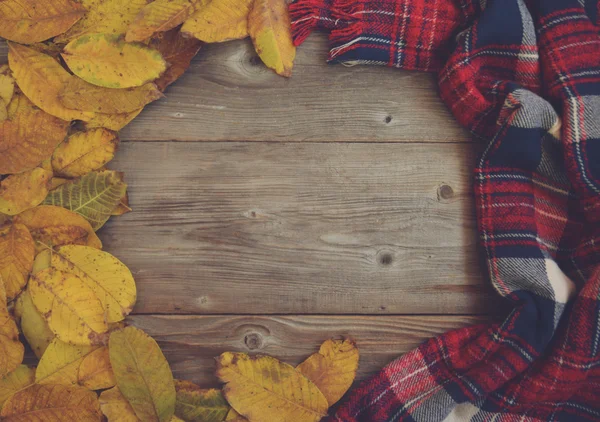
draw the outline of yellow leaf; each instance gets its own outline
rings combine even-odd
[[[222,422],[230,408],[219,389],[202,389],[196,385],[188,381],[176,380],[175,383],[176,394],[175,415],[186,421],[193,422]]]
[[[30,422],[34,421],[45,422],[62,422],[66,421],[89,422],[101,422],[101,416],[98,399],[95,393],[82,387],[46,384],[42,385],[35,384],[14,394],[5,404],[0,414],[2,422]]]
[[[17,368],[22,363],[24,354],[24,347],[19,341],[18,337],[19,335],[17,326],[4,305],[4,309],[0,309],[0,377],[3,377]]]
[[[99,399],[102,412],[107,418],[109,422],[141,422],[139,418],[136,415],[132,407],[124,396],[123,396],[118,387],[114,387],[101,393]]]
[[[50,343],[54,340],[55,336],[48,326],[46,321],[35,307],[31,299],[28,288],[17,297],[14,310],[15,315],[19,321],[22,332],[29,345],[37,357],[41,358]]]
[[[249,15],[248,22],[248,29],[256,51],[266,66],[274,70],[277,74],[288,77],[291,76],[296,49],[292,41],[290,30],[290,21],[287,4],[285,0],[255,0]]]
[[[98,113],[92,118],[85,122],[85,128],[90,129],[94,128],[101,127],[115,131],[119,131],[128,124],[136,117],[140,114],[143,108],[137,110],[129,113],[111,114]]]
[[[68,139],[57,147],[52,156],[52,167],[55,174],[62,177],[73,178],[82,176],[94,170],[101,168],[113,158],[119,141],[116,133],[102,128],[87,131],[77,132],[69,136]]]
[[[140,86],[157,78],[166,70],[166,63],[158,51],[139,44],[129,44],[115,36],[104,34],[92,34],[82,36],[72,41],[65,46],[62,56],[68,66],[75,75],[92,84],[109,88],[126,88]]]
[[[239,413],[254,422],[316,422],[326,415],[328,407],[327,400],[323,394],[312,382],[293,367],[268,356],[251,357],[246,354],[226,352],[217,358],[217,369],[216,374],[220,381],[224,383],[223,393],[230,405]]]
[[[79,367],[78,380],[79,384],[89,389],[93,390],[106,389],[115,386],[116,382],[112,368],[110,364],[108,348],[106,347],[102,347],[93,351],[84,357]]]
[[[88,221],[80,215],[61,207],[46,205],[41,205],[26,211],[18,215],[14,218],[14,222],[24,224],[29,230],[33,239],[37,244],[37,253],[49,247],[59,247],[64,245],[73,244],[88,246],[99,249],[102,249],[102,243],[95,233]]]
[[[207,0],[205,4],[199,6],[195,12],[191,16],[184,24],[181,29],[182,33],[192,36],[200,40],[211,43],[246,38],[248,35],[248,16],[253,0]]]
[[[230,409],[225,419],[225,421],[238,422],[248,422],[248,419],[245,418],[235,411],[235,409]]]
[[[92,289],[79,278],[72,274],[59,271],[53,268],[48,268],[38,272],[30,278],[29,287],[31,298],[35,306],[47,322],[49,327],[56,335],[60,339],[65,342],[77,345],[101,344],[105,337],[104,333],[108,330],[102,305]]]
[[[43,160],[49,157],[57,146],[66,138],[69,123],[46,113],[33,105],[26,97],[21,94],[14,97],[20,104],[15,109],[15,114],[0,124],[0,174],[17,173],[32,169],[41,164]]]
[[[4,102],[7,106],[11,101],[14,94],[14,79],[9,74],[5,74],[0,72],[0,97]]]
[[[138,418],[145,422],[169,422],[174,413],[176,394],[172,374],[168,364],[157,343],[150,337],[142,331],[134,327],[128,327],[123,330],[113,332],[110,337],[109,344],[110,359],[119,389],[132,406]]]
[[[30,368],[25,365],[20,365],[19,367],[0,380],[0,410],[3,405],[12,395],[34,383],[35,377],[35,372],[33,368]]]
[[[194,2],[189,0],[156,0],[143,7],[128,29],[125,38],[127,42],[143,41],[149,38],[155,33],[167,31],[180,25],[191,15],[194,9]]]
[[[25,286],[27,282],[29,274],[32,269],[35,251],[34,242],[26,226],[17,223],[4,227],[0,228],[0,280],[3,281],[3,293],[9,301],[15,298]]]
[[[73,109],[91,112],[109,114],[120,114],[133,112],[158,99],[162,98],[162,94],[153,83],[148,83],[138,87],[122,89],[110,88],[106,88],[88,83],[79,78],[72,78],[69,83],[65,85],[58,97],[64,106]]]
[[[62,185],[48,194],[43,203],[47,205],[54,205],[63,207],[81,215],[89,221],[93,229],[97,231],[108,219],[114,210],[118,205],[126,190],[127,185],[122,180],[122,174],[117,172],[108,171],[91,172],[84,176],[71,182]]]
[[[0,98],[0,123],[4,122],[8,117],[8,113],[6,105],[3,99]],[[1,143],[1,138],[0,141]]]
[[[57,177],[52,177],[50,184],[49,190],[51,191],[61,186],[62,185],[71,181],[70,179]]]
[[[73,78],[55,59],[32,48],[9,42],[9,63],[18,86],[23,92],[35,105],[51,115],[67,121],[76,120],[89,120],[94,117],[94,113],[69,109],[63,106],[59,99],[59,95],[65,85]]]
[[[113,211],[111,215],[114,216],[119,216],[127,213],[132,211],[132,209],[129,204],[129,200],[128,195],[126,192],[125,194],[121,199],[119,204]]]
[[[150,0],[81,0],[82,5],[88,10],[84,17],[65,33],[55,38],[54,41],[58,43],[66,43],[85,34],[103,33],[117,35],[124,34],[139,12]]]
[[[79,368],[85,356],[95,349],[91,346],[77,346],[69,344],[55,338],[46,349],[40,360],[36,371],[35,378],[37,384],[58,384],[69,385],[78,383],[78,376]]]
[[[71,0],[5,0],[0,3],[0,37],[17,42],[27,44],[44,41],[66,31],[84,15],[85,9],[79,4]]]
[[[0,213],[11,215],[15,215],[20,213],[41,203],[47,195],[52,173],[38,167],[32,170],[17,174],[11,175],[0,182]]]
[[[340,400],[353,383],[358,368],[359,358],[359,352],[352,340],[346,340],[327,340],[321,346],[319,352],[312,355],[298,366],[297,369],[313,382],[318,387],[328,400],[329,406],[331,406]]]

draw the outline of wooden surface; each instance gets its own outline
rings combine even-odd
[[[276,76],[262,66],[246,40],[204,47],[186,75],[167,91],[167,97],[153,104],[121,133],[122,143],[111,168],[125,171],[134,212],[111,220],[99,233],[106,249],[130,266],[138,283],[139,301],[129,321],[158,339],[177,377],[193,380],[204,386],[216,385],[212,358],[225,350],[267,353],[295,364],[313,352],[324,339],[340,336],[353,336],[362,352],[358,380],[374,373],[393,358],[412,349],[426,339],[451,329],[494,319],[503,311],[497,296],[488,286],[477,245],[472,192],[472,170],[478,149],[438,99],[433,76],[384,68],[326,66],[326,38],[314,35],[299,49],[292,79]],[[5,61],[7,48],[0,43],[0,63]]]

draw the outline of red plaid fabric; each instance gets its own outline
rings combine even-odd
[[[497,292],[514,306],[511,313],[502,324],[482,325],[448,332],[396,360],[351,393],[330,421],[600,421],[600,39],[597,24],[599,3],[587,0],[297,0],[290,8],[295,41],[300,44],[315,27],[329,31],[332,45],[329,55],[330,62],[376,64],[438,73],[440,95],[458,121],[487,145],[475,169],[474,181],[479,231],[491,281]]]

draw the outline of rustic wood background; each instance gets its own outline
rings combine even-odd
[[[499,312],[499,299],[487,284],[477,245],[472,190],[472,171],[478,148],[456,123],[437,96],[434,76],[385,68],[326,66],[327,41],[323,35],[314,35],[299,49],[292,79],[277,76],[262,65],[247,40],[204,47],[185,76],[167,90],[167,97],[150,106],[122,132],[120,151],[109,167],[125,171],[134,212],[111,220],[99,233],[106,249],[130,267],[138,284],[139,300],[130,321],[157,338],[177,378],[189,379],[205,386],[215,386],[213,357],[227,350],[270,354],[296,365],[330,337],[350,336],[356,340],[362,354],[358,379],[363,379],[430,337],[458,327],[493,319]],[[6,45],[0,44],[0,62],[6,62]]]

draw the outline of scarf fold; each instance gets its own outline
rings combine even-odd
[[[295,44],[300,44],[314,28],[329,31],[331,44],[328,61],[355,64],[373,64],[437,73],[440,95],[458,121],[487,145],[473,173],[480,240],[487,263],[489,277],[497,292],[512,304],[512,313],[500,324],[485,324],[452,331],[427,341],[417,349],[395,360],[352,392],[330,421],[499,421],[600,421],[600,38],[598,28],[599,3],[587,0],[297,0],[290,7]]]

